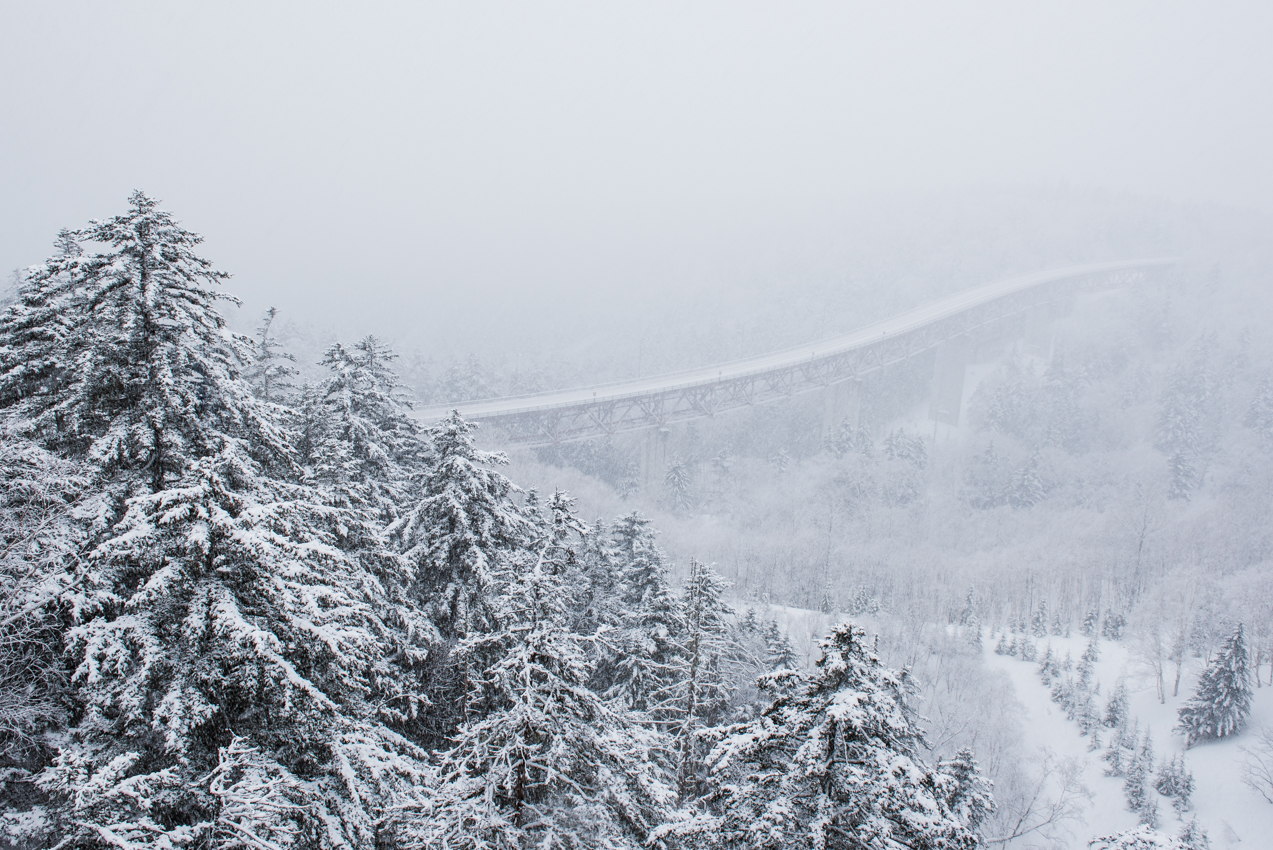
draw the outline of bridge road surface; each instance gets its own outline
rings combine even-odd
[[[663,393],[779,371],[846,352],[869,347],[909,333],[972,308],[1033,287],[1069,278],[1129,270],[1167,267],[1176,261],[1172,258],[1155,258],[1076,265],[1031,273],[973,287],[848,333],[797,347],[707,367],[586,387],[520,396],[457,403],[415,411],[415,417],[428,426],[457,410],[465,419],[476,421],[533,413],[581,407]]]

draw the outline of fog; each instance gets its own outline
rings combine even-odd
[[[633,295],[763,284],[794,263],[841,269],[845,244],[882,203],[906,206],[888,235],[899,245],[924,222],[934,192],[966,200],[1003,190],[1091,191],[1267,210],[1272,184],[1273,107],[1267,95],[1273,60],[1264,46],[1273,18],[1266,4],[889,4],[631,4],[627,6],[388,4],[356,9],[336,4],[64,4],[8,4],[0,73],[0,182],[6,201],[0,226],[0,267],[11,269],[41,260],[56,229],[105,214],[135,187],[157,196],[208,237],[208,254],[236,276],[234,288],[255,312],[272,303],[294,316],[362,333],[373,331],[435,351],[535,340],[515,318],[564,312],[580,321],[641,301]]]
[[[1273,827],[1273,6],[1256,3],[31,3],[0,3],[0,771],[0,850],[54,848],[315,850],[885,848],[1047,850],[1202,850],[1266,846]]]

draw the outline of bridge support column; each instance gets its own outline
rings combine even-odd
[[[935,369],[930,398],[929,420],[957,427],[960,423],[966,370],[971,354],[971,342],[965,335],[948,339],[936,349]]]
[[[860,421],[861,381],[849,380],[828,386],[823,392],[823,414],[821,436],[824,442],[835,437],[840,427],[847,420],[852,428],[856,429]]]
[[[666,472],[668,452],[669,432],[667,428],[651,428],[641,432],[640,455],[640,476],[642,488],[648,492],[661,485]]]

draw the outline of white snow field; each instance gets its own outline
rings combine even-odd
[[[1243,782],[1244,746],[1250,746],[1261,726],[1273,729],[1273,687],[1268,686],[1268,668],[1264,666],[1264,686],[1255,690],[1252,713],[1243,732],[1226,740],[1202,743],[1186,751],[1183,736],[1173,731],[1177,722],[1177,710],[1192,695],[1203,664],[1194,658],[1186,662],[1177,697],[1170,696],[1175,665],[1166,665],[1166,704],[1158,701],[1152,673],[1133,657],[1124,641],[1101,640],[1093,679],[1101,685],[1098,706],[1103,713],[1106,701],[1119,678],[1124,677],[1131,718],[1138,718],[1141,732],[1148,728],[1152,734],[1155,771],[1162,758],[1182,754],[1195,782],[1191,808],[1184,819],[1195,817],[1206,832],[1213,850],[1239,847],[1243,850],[1273,850],[1273,806]],[[1085,850],[1092,839],[1137,827],[1139,815],[1127,809],[1122,777],[1106,777],[1103,754],[1112,730],[1099,730],[1101,748],[1089,752],[1090,738],[1080,735],[1078,723],[1067,720],[1064,708],[1051,701],[1051,688],[1040,681],[1037,663],[993,653],[997,635],[985,635],[983,659],[990,673],[1001,672],[1010,682],[1021,707],[1022,752],[1035,755],[1048,751],[1058,763],[1073,758],[1083,766],[1082,783],[1092,796],[1081,818],[1069,824],[1068,849]],[[798,655],[810,665],[817,657],[818,642],[836,623],[850,618],[793,607],[737,604],[741,612],[752,606],[763,620],[774,619],[788,634]],[[1054,654],[1062,658],[1068,653],[1076,664],[1087,646],[1087,638],[1077,636],[1036,638],[1040,658],[1050,641]],[[1151,772],[1149,793],[1159,801],[1160,832],[1174,837],[1183,825],[1168,799],[1154,790]],[[1026,836],[1008,845],[1008,850],[1057,846],[1035,836]],[[864,625],[871,634],[874,618],[865,618]]]
[[[1262,725],[1273,727],[1273,687],[1265,686],[1255,691],[1254,707],[1246,729],[1236,737],[1184,749],[1184,738],[1174,731],[1177,709],[1191,696],[1202,667],[1196,660],[1186,666],[1178,697],[1171,697],[1172,674],[1168,674],[1166,704],[1159,704],[1152,675],[1132,658],[1123,642],[1100,641],[1100,656],[1095,666],[1095,679],[1101,684],[1100,708],[1120,676],[1125,676],[1130,715],[1152,732],[1155,763],[1182,752],[1195,781],[1192,810],[1184,817],[1196,816],[1207,833],[1213,848],[1273,848],[1273,806],[1242,782],[1243,744],[1249,744]],[[1085,848],[1092,838],[1133,828],[1138,822],[1137,815],[1126,809],[1122,777],[1105,777],[1102,749],[1088,753],[1089,738],[1080,736],[1078,725],[1066,719],[1064,709],[1050,701],[1050,689],[1042,684],[1035,663],[993,653],[994,640],[986,639],[985,663],[1009,676],[1024,711],[1023,728],[1028,748],[1046,747],[1058,755],[1078,757],[1085,764],[1084,783],[1093,795],[1091,806],[1081,825],[1074,830],[1072,848]],[[1037,639],[1040,655],[1050,640],[1055,655],[1069,652],[1076,663],[1087,645],[1085,637]],[[1167,798],[1159,798],[1160,831],[1173,835],[1182,827]],[[1109,730],[1102,730],[1102,744],[1108,744]]]

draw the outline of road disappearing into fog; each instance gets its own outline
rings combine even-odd
[[[1176,262],[1169,257],[1076,265],[1017,276],[973,287],[848,333],[785,350],[701,368],[604,384],[537,394],[449,404],[418,411],[415,416],[428,425],[457,409],[465,419],[507,427],[512,443],[547,444],[651,427],[665,427],[668,423],[721,412],[843,382],[938,345],[945,340],[1074,292],[1076,287],[1107,288],[1135,282]]]

